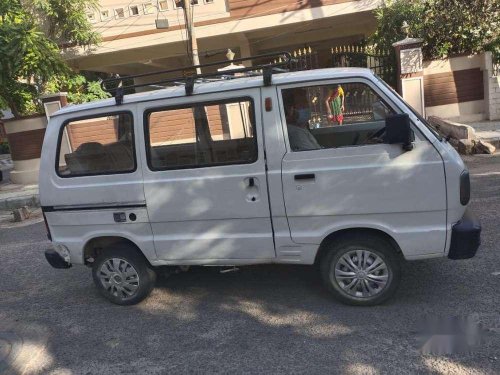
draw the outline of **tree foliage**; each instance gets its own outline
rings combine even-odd
[[[68,92],[68,101],[75,104],[80,104],[85,102],[107,98],[111,96],[109,93],[104,91],[101,87],[100,82],[93,77],[91,73],[85,73],[81,74],[77,74],[70,77],[58,76],[53,77],[47,84],[45,90],[47,93]]]
[[[17,117],[39,111],[38,95],[43,91],[47,82],[55,76],[68,77],[72,75],[71,71],[63,60],[58,44],[87,45],[97,42],[99,37],[92,29],[86,17],[86,8],[96,6],[96,0],[0,0],[0,104],[2,108],[9,107],[13,113]]]
[[[394,42],[402,39],[406,36],[402,30],[403,21],[409,22],[410,30],[410,36],[424,39],[423,53],[425,58],[432,59],[464,54],[475,54],[489,49],[500,55],[500,0],[387,0],[385,6],[380,8],[375,12],[378,23],[377,29],[370,41],[384,48],[390,48]]]
[[[99,34],[93,31],[87,17],[87,9],[98,9],[98,0],[32,0],[29,1],[31,13],[37,18],[37,22],[51,40],[61,45],[81,45],[83,46],[97,43],[99,40]]]

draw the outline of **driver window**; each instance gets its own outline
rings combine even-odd
[[[384,143],[385,118],[394,113],[380,97],[367,84],[356,82],[348,83],[301,87],[282,90],[282,97],[290,147],[292,151],[300,151],[315,150],[323,148],[333,148]]]

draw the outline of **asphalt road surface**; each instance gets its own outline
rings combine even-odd
[[[472,209],[480,216],[483,227],[483,243],[476,257],[467,261],[429,260],[405,264],[401,287],[393,299],[381,306],[366,308],[344,306],[332,299],[322,286],[313,267],[291,266],[259,266],[243,268],[240,272],[220,274],[216,268],[200,268],[159,281],[151,296],[138,306],[121,307],[110,304],[99,296],[92,283],[90,271],[82,266],[63,271],[52,269],[45,261],[43,252],[48,244],[43,223],[11,229],[0,229],[0,373],[98,374],[235,373],[297,373],[394,374],[417,373],[450,374],[500,374],[500,156],[473,156],[466,160],[471,169],[473,189]],[[466,318],[482,335],[469,352],[450,354],[422,354],[419,321],[424,318]]]

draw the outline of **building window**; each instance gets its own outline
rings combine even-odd
[[[151,14],[155,13],[155,7],[152,2],[146,2],[148,3],[143,3],[144,14]]]
[[[188,0],[173,0],[174,8],[175,9],[180,8],[178,9],[183,8],[183,5],[184,1],[190,1]],[[199,5],[200,3],[200,1],[198,0],[190,0],[192,5]]]
[[[97,20],[94,13],[88,13],[87,15],[89,22],[93,23],[97,22]]]
[[[130,6],[130,16],[138,16],[139,14],[139,7],[136,5],[132,6]]]
[[[123,8],[116,8],[118,9],[114,9],[115,17],[117,19],[121,19],[125,17],[125,13]]]
[[[159,12],[160,11],[167,11],[168,9],[168,1],[166,0],[162,0],[164,1],[158,1]]]
[[[214,3],[214,0],[204,0],[205,5],[206,4],[210,4]]]
[[[60,177],[71,177],[108,174],[113,174],[133,172],[136,168],[134,145],[133,124],[132,115],[128,113],[103,115],[68,121],[64,126],[59,137],[57,173]]]
[[[102,10],[100,13],[101,21],[105,21],[109,19],[110,18],[109,11],[110,10]]]
[[[181,107],[152,109],[147,115],[146,134],[148,161],[151,170],[159,170],[210,167],[220,165],[252,163],[256,161],[258,152],[255,131],[255,117],[252,99],[242,98],[206,103],[197,103]]]

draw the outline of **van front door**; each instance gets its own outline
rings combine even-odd
[[[217,99],[212,95],[198,95],[192,98],[176,98],[143,106],[146,150],[144,172],[144,187],[148,211],[154,235],[155,246],[159,259],[174,263],[204,262],[216,264],[226,264],[240,261],[275,258],[275,254],[268,198],[260,107],[260,89],[216,95]]]
[[[400,246],[407,258],[444,253],[446,237],[446,188],[443,161],[439,153],[421,131],[414,127],[415,141],[413,150],[405,152],[400,145],[386,144],[384,140],[385,117],[398,111],[394,103],[370,81],[359,78],[331,82],[284,87],[280,90],[284,114],[283,125],[288,151],[282,161],[282,180],[286,212],[293,242],[300,244],[319,244],[329,233],[348,228],[369,228],[379,230],[392,236]]]

